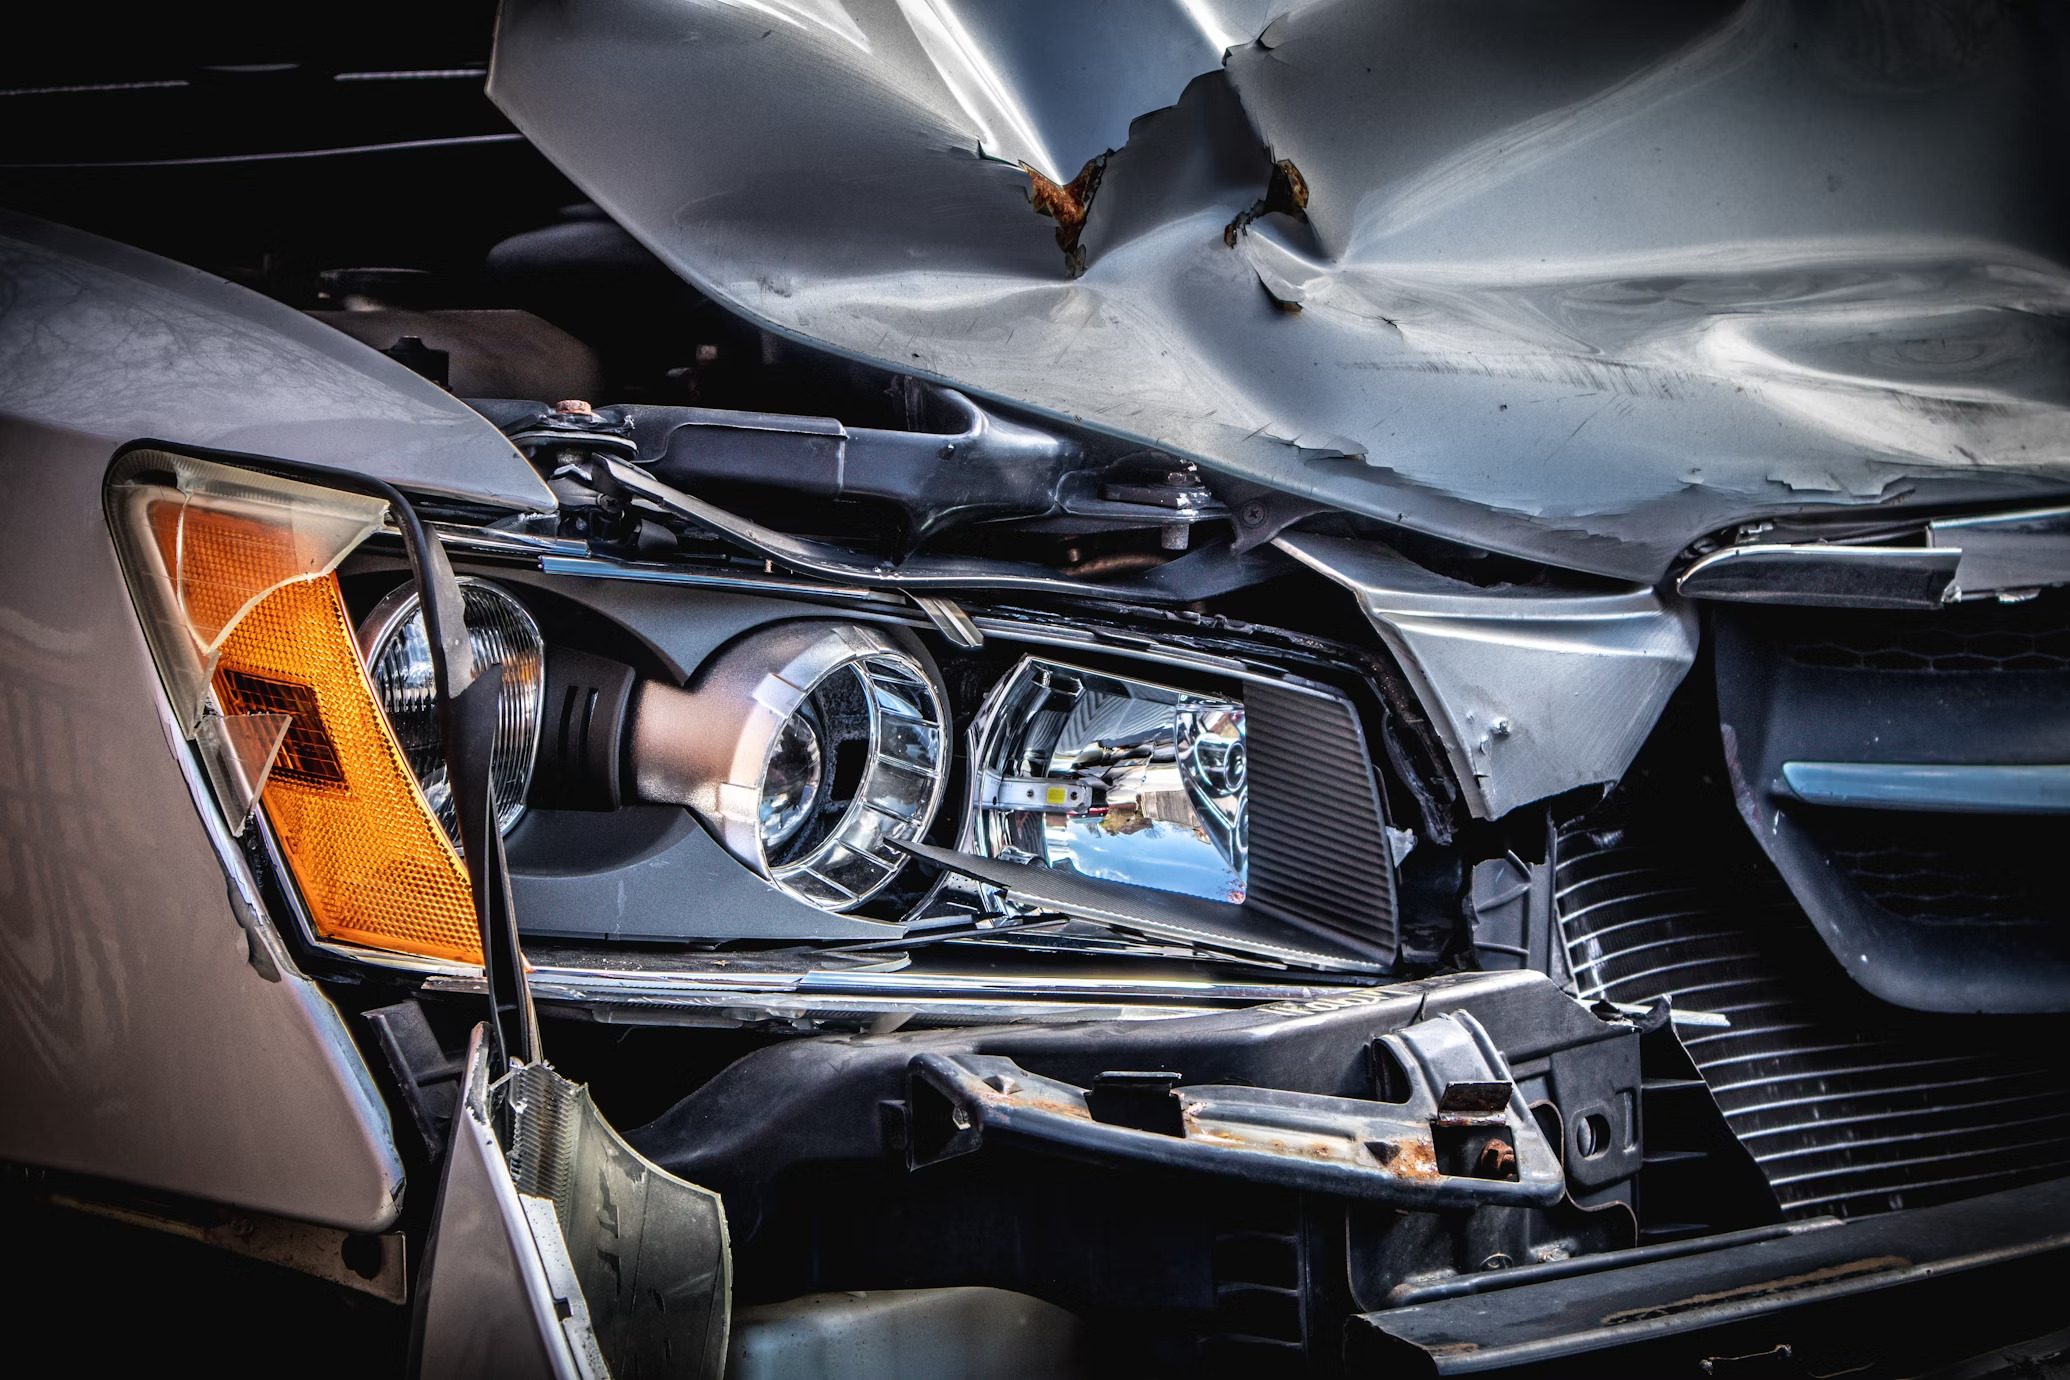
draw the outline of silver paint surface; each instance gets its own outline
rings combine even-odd
[[[515,451],[481,419],[388,360],[243,290],[129,249],[11,217],[0,222],[0,608],[0,1136],[0,1157],[100,1176],[356,1231],[382,1230],[394,1220],[404,1181],[387,1113],[339,1012],[293,965],[175,727],[120,573],[101,503],[102,480],[117,444],[145,435],[372,471],[400,484],[521,506],[549,506],[550,497]]]
[[[529,464],[487,420],[403,365],[285,306],[210,275],[97,237],[0,210],[0,408],[5,415],[103,441],[102,464],[116,446],[145,437],[357,470],[403,488],[529,511],[551,511],[555,500]]]
[[[1662,6],[1607,0],[1551,8],[1519,0],[1014,5],[994,0],[513,0],[504,6],[489,91],[523,131],[612,215],[698,287],[775,331],[1193,456],[1212,468],[1476,545],[1649,584],[1701,533],[1783,512],[2036,500],[2070,491],[2070,301],[2060,163],[2070,37],[2052,9],[1903,0]],[[1061,183],[1112,148],[1082,234],[1084,274],[1073,278],[1019,163]],[[1264,213],[1225,243],[1224,229],[1265,195],[1273,159],[1291,160],[1309,188],[1305,219]]]
[[[1382,545],[1292,532],[1275,539],[1280,549],[1351,590],[1430,710],[1472,813],[1494,819],[1521,805],[1572,789],[1621,778],[1695,658],[1700,638],[1693,608],[1647,588],[1598,593],[1573,593],[1534,587],[1484,589],[1428,571]]]

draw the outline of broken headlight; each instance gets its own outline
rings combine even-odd
[[[1226,902],[1246,900],[1248,867],[1245,711],[1243,704],[1034,658],[1025,658],[988,698],[972,730],[973,787],[969,850],[985,856],[1039,863],[1104,879]]]

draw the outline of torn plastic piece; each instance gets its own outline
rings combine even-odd
[[[1938,608],[1950,597],[1963,552],[1956,547],[1850,546],[1824,543],[1735,545],[1705,556],[1681,574],[1676,590],[1687,597],[1788,606],[1928,610]]]
[[[530,1063],[516,1070],[508,1086],[509,1168],[517,1193],[546,1209],[531,1215],[535,1238],[554,1239],[549,1227],[557,1222],[569,1271],[587,1307],[590,1338],[608,1368],[602,1374],[718,1376],[724,1371],[731,1290],[731,1257],[726,1221],[718,1194],[677,1178],[635,1152],[595,1107],[587,1088],[563,1079],[544,1063]]]
[[[1483,1204],[1544,1206],[1558,1201],[1566,1186],[1559,1156],[1531,1116],[1503,1057],[1473,1015],[1458,1011],[1380,1036],[1403,1072],[1402,1100],[1391,1102],[1237,1085],[1178,1086],[1168,1073],[1102,1074],[1091,1091],[1029,1072],[1010,1058],[972,1054],[919,1052],[909,1064],[907,1159],[913,1171],[976,1151],[990,1138],[1081,1158],[1135,1162],[1425,1210]],[[1131,1113],[1144,1112],[1164,1095],[1176,1099],[1175,1122],[1113,1110],[1114,1080],[1130,1081]]]
[[[261,713],[222,715],[205,712],[195,731],[207,772],[233,836],[242,836],[294,719],[287,713]]]
[[[385,520],[387,502],[158,450],[136,450],[124,456],[111,472],[107,501],[110,522],[155,659],[182,729],[191,738],[199,728],[209,687],[225,639],[262,599],[285,584],[324,577]],[[239,562],[210,561],[208,579],[183,562],[188,524],[200,515],[234,532],[241,547]]]

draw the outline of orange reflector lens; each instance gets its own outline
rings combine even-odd
[[[479,965],[481,949],[468,872],[426,803],[368,680],[335,573],[337,563],[382,522],[383,502],[166,452],[137,451],[120,460],[110,477],[109,516],[146,632],[181,726],[201,747],[220,796],[232,775],[245,782],[222,803],[240,829],[253,784],[265,772],[259,799],[319,936],[379,949]],[[209,756],[249,752],[228,766]],[[204,704],[211,689],[223,719]],[[263,750],[277,741],[269,766]]]
[[[365,676],[335,575],[276,588],[242,619],[224,642],[213,685],[225,713],[285,713],[293,717],[260,798],[320,936],[369,946],[477,964],[482,957],[468,873],[428,808]],[[189,563],[198,524],[189,517]]]

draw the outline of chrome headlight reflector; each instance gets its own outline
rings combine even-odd
[[[734,855],[795,897],[825,909],[844,910],[865,901],[888,884],[906,860],[894,844],[923,837],[940,805],[949,765],[948,715],[942,693],[920,656],[885,631],[858,625],[814,621],[778,625],[750,634],[712,659],[689,691],[646,682],[634,711],[632,757],[636,789],[641,799],[684,803],[697,813]]]
[[[1044,864],[1094,877],[1220,901],[1246,900],[1248,866],[1245,708],[1241,703],[1030,657],[1023,660],[989,696],[972,729],[973,797],[967,850],[984,856]]]
[[[523,605],[497,585],[463,576],[464,617],[477,670],[499,665],[503,671],[492,760],[492,798],[500,830],[507,835],[522,816],[536,756],[542,714],[545,668],[544,644],[537,625]],[[375,691],[429,805],[450,838],[457,842],[457,826],[437,716],[432,666],[422,613],[414,586],[405,584],[377,606],[359,628],[359,641]]]

